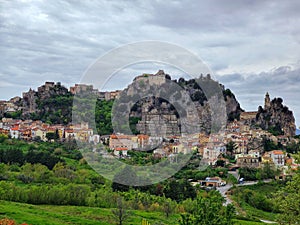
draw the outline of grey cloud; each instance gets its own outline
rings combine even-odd
[[[75,1],[68,0],[48,1],[32,1],[28,3],[21,1],[1,1],[0,14],[0,77],[2,84],[0,88],[1,98],[7,99],[24,91],[31,87],[36,87],[48,80],[61,81],[67,85],[79,82],[80,78],[89,65],[97,58],[114,48],[127,43],[145,40],[153,40],[168,41],[182,46],[192,51],[200,57],[218,74],[231,74],[231,75],[219,77],[222,82],[243,98],[242,105],[256,106],[255,98],[262,96],[267,89],[279,94],[278,88],[289,97],[293,97],[292,92],[298,93],[299,75],[299,70],[291,67],[278,67],[282,65],[289,65],[299,61],[300,39],[299,18],[300,2],[291,0],[284,1],[260,0],[251,0],[238,1],[234,0],[180,1]],[[157,68],[149,66],[135,66],[123,71],[123,74],[129,73],[135,75],[145,72],[156,72]],[[124,80],[117,80],[115,86],[119,87],[127,85]],[[173,69],[165,67],[166,72],[178,73]],[[5,84],[16,85],[9,91]],[[269,70],[276,66],[277,70]]]

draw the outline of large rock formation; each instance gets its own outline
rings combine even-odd
[[[22,105],[22,119],[40,119],[46,122],[55,123],[63,123],[65,124],[71,122],[71,109],[73,100],[72,95],[68,90],[68,89],[61,85],[60,82],[55,83],[53,82],[45,82],[45,84],[39,87],[37,91],[31,89],[27,92],[23,92]]]
[[[157,74],[144,74],[135,78],[133,83],[128,86],[121,94],[115,110],[117,119],[126,118],[126,113],[129,112],[131,117],[137,117],[141,118],[137,125],[137,129],[142,133],[150,134],[154,132],[155,128],[160,129],[158,133],[168,135],[176,135],[180,133],[190,133],[193,131],[210,133],[213,129],[217,130],[221,126],[226,125],[227,120],[232,120],[238,118],[242,110],[234,95],[229,89],[225,90],[224,86],[212,80],[210,75],[200,77],[196,79],[185,80],[183,77],[178,80],[171,80],[171,77],[160,70]],[[143,93],[150,93],[151,97],[145,97]],[[221,122],[225,120],[225,124]],[[220,103],[220,97],[222,100]]]
[[[283,135],[289,136],[291,137],[295,135],[296,131],[295,119],[293,115],[293,112],[289,110],[287,106],[285,106],[281,103],[284,101],[280,98],[275,98],[271,101],[270,101],[268,93],[267,94],[265,100],[265,104],[264,108],[261,106],[259,106],[257,115],[256,116],[255,126],[256,125],[260,126],[262,129],[267,130],[276,135],[285,134]]]

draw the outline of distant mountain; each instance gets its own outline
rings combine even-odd
[[[300,130],[298,129],[296,129],[296,135],[300,135]]]

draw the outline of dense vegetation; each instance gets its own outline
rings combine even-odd
[[[31,119],[36,120],[41,120],[47,123],[52,124],[67,124],[71,122],[72,111],[73,95],[69,92],[64,95],[61,95],[55,94],[49,97],[50,98],[38,99],[36,101],[39,112],[37,113],[32,113],[30,116]]]
[[[15,202],[38,205],[69,205],[71,215],[77,218],[74,214],[74,210],[71,206],[84,207],[97,207],[88,209],[94,211],[105,212],[105,217],[97,217],[96,213],[91,217],[82,212],[82,220],[98,220],[97,224],[108,224],[117,223],[111,209],[115,208],[115,212],[120,212],[118,201],[123,201],[122,210],[129,212],[128,217],[123,224],[140,224],[142,218],[147,218],[153,222],[162,221],[162,224],[199,224],[199,221],[205,221],[205,224],[233,224],[235,215],[233,206],[222,207],[223,199],[218,192],[211,191],[207,192],[199,187],[192,187],[188,179],[198,180],[210,176],[219,176],[228,181],[235,182],[229,174],[227,168],[213,168],[209,167],[204,170],[199,170],[200,157],[195,153],[188,164],[172,177],[163,182],[145,187],[130,187],[106,180],[88,166],[74,143],[55,143],[34,142],[28,143],[18,140],[14,140],[1,136],[0,141],[0,199],[4,205],[8,206]],[[295,178],[286,188],[282,189],[282,185],[277,183],[265,184],[259,184],[255,186],[237,187],[232,190],[233,198],[237,203],[236,207],[250,214],[250,219],[264,218],[269,219],[279,213],[285,214],[282,208],[272,200],[278,191],[298,194],[295,184],[299,181]],[[144,165],[156,159],[149,157],[152,153],[142,152],[131,152],[131,158],[121,159],[128,164]],[[241,169],[241,174],[249,179],[261,179],[275,175],[269,167],[261,171],[257,170]],[[38,224],[33,220],[21,220],[16,217],[19,222],[27,222]],[[285,201],[292,201],[288,199],[281,199],[280,204],[286,204]],[[15,218],[12,214],[5,214],[0,216]],[[47,161],[48,157],[57,161]],[[54,215],[59,214],[60,218],[64,217],[55,211]],[[84,212],[85,208],[79,208]],[[94,222],[86,222],[87,225]],[[47,207],[45,206],[33,206],[37,207]],[[8,210],[5,206],[4,212]],[[148,159],[148,162],[143,159]]]
[[[176,176],[161,183],[141,188],[127,187],[124,189],[116,188],[112,182],[104,179],[88,166],[74,143],[51,143],[37,142],[27,143],[23,141],[9,139],[2,137],[0,147],[1,151],[0,166],[0,200],[24,203],[38,205],[66,205],[92,207],[96,207],[109,209],[114,208],[118,208],[118,199],[121,198],[124,203],[123,207],[137,215],[134,210],[141,210],[150,214],[153,213],[159,218],[162,212],[164,218],[176,218],[176,222],[184,224],[184,220],[198,221],[201,219],[198,215],[202,204],[213,204],[215,198],[219,199],[217,204],[221,204],[223,198],[217,193],[211,193],[207,194],[205,191],[191,185],[186,178],[188,176],[193,176],[194,172],[196,157],[181,171]],[[215,205],[219,211],[219,219],[229,214],[226,207]],[[55,159],[54,165],[49,165],[50,161],[44,160],[44,156]],[[218,173],[211,170],[202,172],[202,176],[207,174]],[[10,205],[11,203],[1,201],[4,205]],[[108,221],[112,221],[113,216],[109,216]],[[134,156],[138,162],[140,156]],[[130,215],[127,221],[133,221]],[[172,223],[164,222],[166,224],[174,224],[174,219]],[[111,222],[106,223],[102,224],[111,224]],[[171,215],[178,215],[174,217]],[[167,221],[163,219],[160,221]]]

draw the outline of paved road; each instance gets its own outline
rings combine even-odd
[[[229,205],[228,204],[232,203],[232,200],[228,198],[228,196],[226,194],[227,191],[232,188],[233,185],[231,184],[227,184],[226,186],[222,186],[217,188],[217,189],[225,199],[227,201],[223,204],[225,205]],[[236,186],[244,186],[253,185],[258,183],[258,181],[248,181],[250,182],[244,182],[243,184],[239,184]]]
[[[260,220],[261,222],[269,224],[275,224],[277,222],[266,220]]]
[[[225,199],[227,201],[223,204],[226,205],[231,204],[232,202],[232,200],[228,198],[228,196],[226,194],[227,191],[231,189],[233,185],[231,184],[227,184],[226,186],[218,187],[217,189]],[[237,186],[245,186],[254,185],[258,183],[258,181],[247,181],[242,184],[238,184]],[[274,224],[277,222],[266,220],[259,220],[262,222],[269,224]],[[273,181],[269,179],[267,180],[263,180],[264,183],[267,183]]]
[[[225,185],[227,186],[218,187],[217,189],[225,199],[227,201],[223,204],[226,205],[230,204],[232,203],[231,198],[230,200],[226,194],[226,192],[234,185],[230,184]]]

